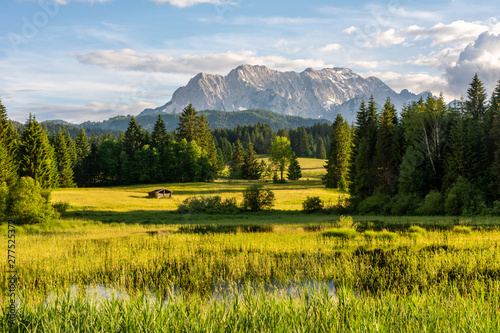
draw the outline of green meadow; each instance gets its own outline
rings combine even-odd
[[[252,181],[219,181],[207,183],[139,185],[104,188],[60,189],[52,192],[52,203],[67,202],[68,208],[59,221],[50,225],[17,226],[16,262],[19,279],[17,284],[18,314],[14,332],[455,332],[500,332],[500,222],[494,217],[429,217],[339,216],[322,212],[307,214],[302,211],[302,202],[309,196],[319,196],[326,205],[334,205],[347,197],[347,193],[325,188],[321,182],[324,161],[300,158],[303,174],[302,180],[280,184],[258,181],[275,193],[276,203],[273,211],[241,212],[233,215],[181,214],[174,211],[187,197],[217,195],[242,201],[242,192]],[[162,186],[174,191],[171,199],[150,199],[146,193]],[[5,306],[1,313],[1,332],[8,332],[8,314]],[[4,277],[1,296],[2,304],[7,304],[7,282]],[[320,285],[316,288],[307,287],[312,282]],[[2,232],[7,233],[7,225],[1,225]],[[4,236],[1,247],[7,243]]]

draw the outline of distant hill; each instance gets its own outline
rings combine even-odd
[[[302,126],[309,127],[317,123],[326,123],[330,124],[331,122],[325,119],[313,119],[279,114],[266,110],[249,110],[233,112],[228,112],[212,110],[198,112],[206,115],[212,129],[231,129],[241,125],[252,125],[257,123],[268,124],[276,131],[281,128],[297,128]],[[101,122],[85,122],[81,124],[76,124],[63,123],[60,121],[44,121],[43,124],[51,133],[56,132],[63,126],[67,128],[72,136],[81,126],[89,133],[99,133],[125,131],[132,116],[128,116],[117,116]],[[152,131],[158,116],[157,114],[149,114],[135,117],[146,130]],[[163,120],[165,124],[167,131],[172,131],[177,128],[179,120],[179,114],[161,114]]]

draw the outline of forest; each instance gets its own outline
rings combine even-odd
[[[268,178],[288,165],[293,165],[300,170],[296,157],[311,157],[326,159],[324,183],[326,187],[348,191],[350,195],[350,210],[354,212],[390,215],[471,215],[500,213],[500,105],[500,82],[488,100],[483,84],[476,75],[470,84],[466,99],[447,106],[442,98],[429,97],[405,106],[399,115],[389,98],[379,110],[372,97],[360,105],[355,124],[348,124],[339,113],[332,126],[322,122],[310,127],[273,130],[269,124],[239,125],[232,129],[212,129],[205,114],[199,113],[190,105],[183,110],[176,130],[167,132],[162,116],[158,115],[152,131],[145,130],[133,116],[125,132],[110,132],[88,137],[83,127],[71,135],[65,125],[45,127],[31,115],[22,129],[9,121],[5,108],[1,103],[0,138],[0,182],[9,186],[19,177],[30,177],[44,189],[67,187],[88,187],[169,182],[204,182],[216,179],[253,179]],[[257,154],[269,154],[273,142],[280,137],[287,140],[291,150],[286,162],[280,170],[275,163],[268,165],[263,161],[257,162]],[[298,174],[288,179],[301,178]]]

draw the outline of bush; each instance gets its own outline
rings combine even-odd
[[[43,192],[40,186],[30,177],[22,177],[12,186],[10,187],[9,192],[7,210],[7,215],[11,218],[16,219],[18,224],[31,224],[48,222],[60,216],[54,210],[48,201],[49,196],[47,191]]]
[[[418,211],[422,215],[442,215],[444,212],[444,202],[442,194],[438,191],[433,190],[428,193]]]
[[[397,233],[386,231],[388,230],[383,230],[378,232],[370,230],[368,230],[363,233],[363,235],[367,241],[377,240],[388,241],[393,241],[397,239]]]
[[[463,177],[459,177],[457,181],[449,191],[445,201],[444,206],[447,215],[452,215],[459,216],[457,215],[469,216],[478,215],[483,213],[486,211],[486,207],[484,199],[484,194],[476,187]]]
[[[469,234],[473,231],[472,230],[471,228],[467,226],[463,226],[457,225],[458,226],[454,226],[453,231],[454,233],[465,234]]]
[[[416,195],[402,194],[398,194],[392,197],[388,209],[392,215],[399,216],[408,215],[414,215],[419,206],[421,199]]]
[[[65,212],[70,208],[70,204],[68,202],[64,202],[60,201],[62,202],[57,202],[53,204],[52,203],[52,207],[56,210],[55,211],[61,214],[67,213]]]
[[[244,189],[243,196],[242,209],[250,211],[258,211],[267,209],[271,209],[274,205],[275,198],[274,194],[271,190],[267,189],[263,189],[262,185],[254,184]]]
[[[410,233],[417,234],[425,234],[426,232],[426,230],[425,229],[418,226],[410,226],[407,231]]]
[[[376,192],[373,196],[367,198],[360,202],[357,208],[358,208],[359,212],[363,214],[386,214],[390,207],[388,203],[389,203],[391,199],[389,195],[380,192]]]
[[[0,221],[6,221],[8,217],[7,216],[8,200],[9,190],[5,182],[1,184],[0,185]]]
[[[182,204],[178,206],[177,212],[182,213],[196,213],[219,214],[233,214],[238,212],[239,210],[236,203],[236,199],[234,197],[232,198],[223,199],[219,196],[215,196],[207,197],[200,196],[200,197],[195,196],[193,197],[189,197],[184,200]]]
[[[323,237],[334,238],[338,238],[344,240],[353,239],[357,237],[358,233],[354,229],[348,228],[334,228],[336,229],[331,229],[323,232],[322,235]]]
[[[350,228],[356,230],[357,228],[357,224],[356,224],[351,216],[343,216],[343,215],[339,217],[339,218],[335,223],[335,227],[340,228]]]
[[[308,196],[306,200],[302,203],[303,209],[306,213],[311,213],[320,211],[324,208],[322,201],[319,197],[310,197]]]

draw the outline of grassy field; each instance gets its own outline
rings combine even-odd
[[[322,187],[320,179],[323,161],[300,159],[308,179],[282,184],[262,183],[276,193],[277,203],[274,211],[228,215],[182,214],[173,212],[185,198],[197,195],[217,195],[242,199],[242,190],[252,182],[240,181],[187,184],[163,184],[91,189],[63,189],[52,192],[52,202],[68,202],[71,207],[61,220],[50,225],[18,226],[16,257],[18,276],[17,293],[19,308],[15,332],[328,332],[415,332],[428,331],[451,332],[500,332],[500,223],[497,218],[355,216],[351,219],[323,213],[308,214],[301,212],[302,202],[307,196],[319,196],[323,201],[333,203],[346,194]],[[175,192],[172,199],[149,199],[146,192],[158,187],[167,187]],[[0,313],[0,332],[8,332],[7,313],[4,306]],[[7,280],[3,276],[1,303],[7,304]],[[293,294],[279,294],[279,290],[291,290],[290,284],[296,285]],[[311,290],[306,284],[313,280],[321,286]],[[1,225],[0,230],[7,235],[7,225]],[[0,245],[5,248],[8,244],[3,236]]]

